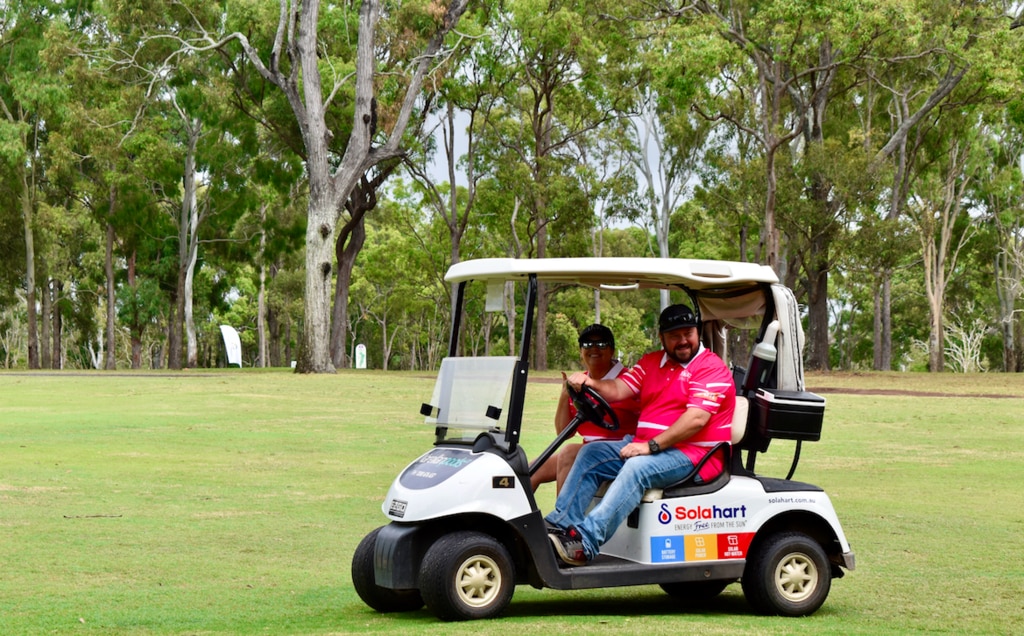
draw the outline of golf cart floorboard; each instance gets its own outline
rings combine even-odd
[[[640,563],[607,555],[601,555],[593,561],[583,566],[572,566],[560,567],[556,580],[547,581],[548,586],[557,589],[581,589],[681,582],[696,582],[712,580],[737,580],[742,576],[745,565],[744,560],[724,560],[662,564]]]

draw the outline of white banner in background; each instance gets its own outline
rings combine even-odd
[[[229,364],[237,364],[241,369],[242,365],[242,351],[239,334],[235,328],[227,325],[221,325],[220,328],[224,341],[227,354],[227,359]]]

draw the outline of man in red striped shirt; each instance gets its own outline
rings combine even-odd
[[[582,373],[574,373],[567,382],[574,387],[590,386],[610,403],[638,395],[641,408],[636,434],[619,440],[586,444],[579,454],[555,503],[555,510],[545,517],[552,528],[551,539],[560,558],[569,565],[582,565],[596,557],[600,548],[638,504],[647,488],[662,488],[686,477],[714,443],[730,440],[731,423],[735,402],[735,388],[731,372],[720,358],[701,344],[699,322],[691,308],[681,304],[667,307],[658,320],[663,350],[647,354],[633,367],[616,378],[596,380]],[[722,469],[721,461],[716,457],[709,460],[700,473],[701,479],[710,479]],[[602,482],[614,480],[599,504],[588,515],[587,508]]]

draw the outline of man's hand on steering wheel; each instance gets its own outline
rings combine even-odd
[[[617,415],[605,399],[593,388],[585,384],[581,384],[579,390],[566,380],[565,388],[570,399],[577,411],[577,417],[591,422],[608,430],[616,430],[620,427]],[[563,372],[563,379],[567,378]]]

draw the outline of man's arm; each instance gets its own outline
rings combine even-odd
[[[675,423],[666,430],[659,434],[653,439],[663,448],[668,448],[691,437],[701,430],[711,417],[711,413],[698,408],[691,407],[686,410]]]
[[[683,413],[670,427],[652,439],[663,449],[667,449],[695,435],[711,419],[711,413],[698,408],[686,408]],[[624,459],[640,455],[651,455],[649,443],[645,442],[632,442],[621,449],[620,456]]]
[[[610,403],[624,400],[634,396],[632,389],[619,377],[612,379],[595,379],[582,372],[576,372],[567,378],[568,384],[578,391],[584,385],[592,388],[607,401]]]

